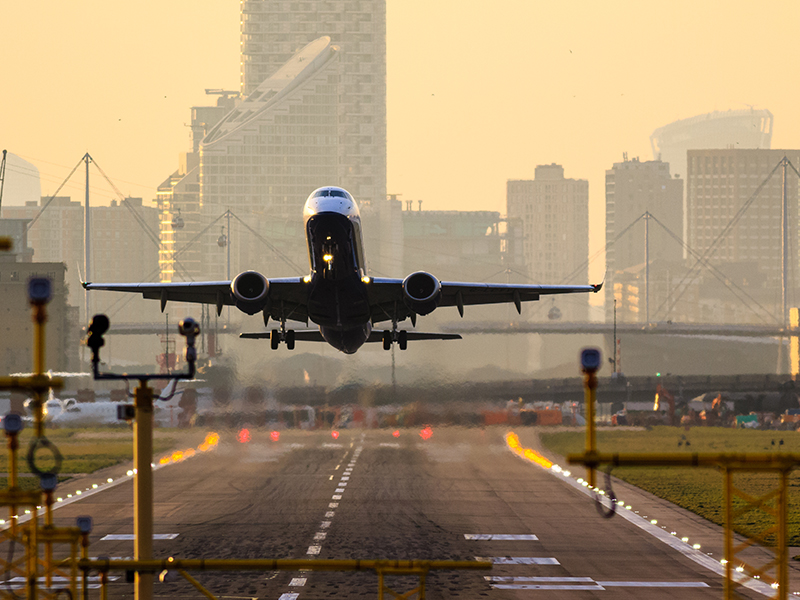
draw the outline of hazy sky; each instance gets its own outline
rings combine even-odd
[[[604,171],[624,153],[650,159],[649,135],[654,129],[675,120],[714,110],[740,109],[750,105],[771,110],[775,117],[774,148],[800,146],[800,112],[797,108],[796,30],[800,19],[800,2],[781,2],[549,2],[529,0],[388,0],[388,192],[424,201],[423,208],[504,210],[506,179],[532,177],[537,163],[563,163],[567,177],[589,179],[593,250],[603,246]],[[134,3],[102,0],[45,0],[38,2],[5,2],[0,17],[0,37],[4,56],[0,79],[0,145],[36,164],[42,173],[42,194],[51,193],[87,150],[125,194],[154,199],[156,186],[177,167],[177,154],[189,148],[189,106],[209,104],[203,88],[239,88],[239,1],[233,0],[140,0]],[[93,198],[100,204],[115,196],[99,180]],[[78,178],[64,193],[82,197],[82,182]]]

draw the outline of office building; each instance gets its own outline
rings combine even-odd
[[[562,165],[553,164],[536,166],[534,180],[508,180],[507,185],[507,216],[510,221],[521,219],[524,234],[523,251],[528,282],[538,284],[588,284],[588,181],[581,179],[566,179]],[[569,320],[586,320],[588,316],[588,299],[575,297],[559,302],[562,315]]]
[[[325,35],[339,48],[340,98],[339,113],[341,117],[337,143],[340,159],[338,180],[327,182],[344,186],[359,201],[379,202],[386,199],[386,0],[310,0],[295,2],[280,0],[243,0],[241,4],[241,92],[248,97],[268,78],[274,76],[303,46]]]
[[[722,272],[726,278],[743,288],[774,315],[780,316],[782,235],[781,221],[783,194],[781,161],[785,156],[797,169],[800,164],[800,150],[734,149],[690,150],[688,154],[687,189],[687,227],[689,244]],[[800,266],[798,256],[798,178],[790,166],[787,170],[786,191],[788,209],[789,245],[788,286],[790,290],[790,305],[794,307],[799,299],[796,293]],[[746,309],[746,319],[764,322],[755,316],[760,310],[749,300],[736,300],[726,286],[714,284],[715,289],[706,291],[718,300],[727,299]]]

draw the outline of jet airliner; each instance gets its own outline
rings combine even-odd
[[[139,293],[145,298],[160,300],[162,313],[168,301],[214,304],[219,315],[225,305],[232,305],[250,316],[262,312],[266,327],[271,317],[281,327],[264,333],[243,333],[242,338],[270,338],[272,349],[277,349],[282,341],[291,351],[297,341],[324,341],[344,353],[353,354],[366,342],[383,342],[384,349],[389,350],[394,342],[404,351],[409,340],[428,339],[460,339],[459,335],[398,330],[398,323],[409,318],[414,326],[418,315],[427,315],[439,307],[455,306],[463,318],[465,306],[513,302],[520,313],[522,302],[538,300],[543,295],[597,292],[603,285],[529,285],[455,282],[441,281],[428,272],[417,271],[402,279],[370,277],[366,266],[359,209],[351,194],[341,187],[326,186],[312,192],[305,203],[303,212],[310,267],[309,275],[287,278],[268,278],[256,271],[244,271],[229,281],[165,283],[82,283],[87,290],[104,290]],[[286,328],[286,320],[317,324],[318,330],[294,330]],[[391,329],[373,332],[373,325],[391,322]]]

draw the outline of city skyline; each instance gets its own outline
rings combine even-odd
[[[648,161],[651,157],[649,137],[653,130],[674,121],[711,111],[746,108],[747,103],[771,110],[776,120],[772,148],[796,148],[800,140],[800,117],[794,113],[781,60],[791,42],[791,25],[800,15],[800,6],[774,1],[762,10],[781,9],[782,18],[766,28],[757,28],[743,3],[727,3],[724,12],[715,7],[678,2],[669,11],[626,1],[607,6],[570,7],[509,1],[489,12],[482,3],[448,1],[434,4],[410,0],[400,3],[387,2],[388,192],[402,194],[401,200],[422,199],[430,209],[503,210],[506,180],[531,178],[537,164],[562,163],[574,177],[589,180],[590,254],[603,246],[604,172],[625,153]],[[4,98],[5,113],[0,144],[40,167],[43,195],[51,194],[87,149],[124,193],[154,200],[156,187],[189,141],[188,107],[212,103],[204,88],[239,88],[239,3],[231,0],[202,3],[178,1],[165,5],[143,1],[135,9],[86,0],[77,7],[47,2],[45,11],[21,3],[8,6],[0,31],[9,47],[21,50],[5,69],[5,85],[16,92]],[[92,203],[108,203],[115,194],[97,181]],[[83,192],[81,177],[59,194],[77,197]],[[602,275],[594,264],[589,277]]]

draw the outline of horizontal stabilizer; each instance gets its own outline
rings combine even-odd
[[[407,340],[411,341],[416,340],[449,340],[462,339],[462,335],[447,333],[431,333],[411,331],[407,331]],[[295,341],[304,341],[323,342],[325,341],[319,330],[294,330]],[[243,333],[238,337],[249,339],[270,339],[270,331],[266,332]],[[378,343],[383,341],[383,330],[373,330],[366,342]]]

